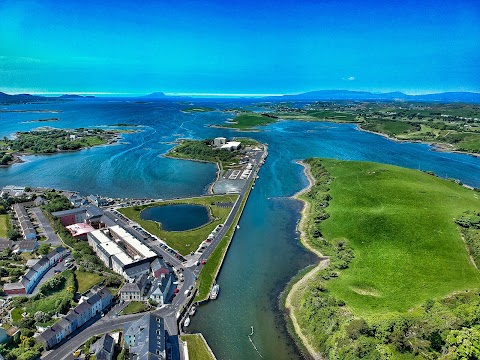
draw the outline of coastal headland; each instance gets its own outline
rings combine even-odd
[[[469,223],[463,215],[479,207],[479,201],[474,191],[425,173],[382,164],[321,159],[307,159],[305,172],[310,184],[306,190],[296,195],[305,203],[299,228],[303,242],[319,256],[328,255],[328,260],[323,260],[291,288],[286,300],[286,306],[297,334],[312,357],[318,359],[338,356],[342,358],[359,357],[361,352],[373,355],[389,354],[393,359],[401,355],[410,359],[421,354],[437,356],[439,352],[456,353],[449,336],[471,325],[468,319],[457,312],[467,298],[472,309],[477,305],[476,295],[480,290],[480,275],[472,260],[478,256],[471,251],[477,238],[470,233],[468,249],[459,234],[459,227]],[[437,321],[445,312],[455,317],[455,325],[439,325]],[[395,324],[403,324],[400,338],[393,338]],[[379,331],[385,332],[384,340],[378,341]],[[413,332],[413,328],[419,329],[420,322],[422,331]]]

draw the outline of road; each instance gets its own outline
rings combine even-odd
[[[63,245],[60,239],[54,231],[49,222],[45,217],[40,208],[38,207],[32,207],[31,210],[33,214],[43,229],[46,238],[45,242],[48,243],[54,247]]]
[[[74,333],[73,336],[59,347],[45,354],[41,359],[51,360],[74,359],[73,352],[84,344],[90,337],[99,335],[119,329],[123,330],[125,325],[131,322],[139,319],[147,313],[145,313],[126,315],[115,317],[116,310],[114,308],[104,317],[93,324]],[[178,334],[177,325],[175,315],[176,311],[176,307],[170,305],[151,312],[164,318],[165,324],[165,329],[168,333],[169,336],[175,338]],[[176,346],[178,349],[178,344]]]

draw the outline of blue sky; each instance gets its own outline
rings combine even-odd
[[[0,0],[0,91],[13,92],[60,93],[64,92],[91,93],[146,93],[157,91],[172,93],[218,93],[263,94],[290,93],[324,89],[340,89],[382,91],[400,90],[409,93],[449,91],[480,91],[480,2],[475,0],[399,1],[347,1],[325,0],[291,1],[213,0],[100,1]]]

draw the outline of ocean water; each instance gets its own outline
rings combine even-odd
[[[219,359],[261,359],[260,354],[265,359],[296,359],[301,356],[286,332],[283,316],[278,310],[278,297],[288,281],[304,267],[315,262],[315,258],[301,247],[295,230],[301,205],[289,197],[307,185],[302,169],[295,161],[313,156],[387,163],[417,169],[433,171],[441,177],[456,178],[469,185],[480,187],[480,158],[462,154],[435,152],[428,145],[415,143],[397,143],[376,135],[360,131],[350,124],[314,123],[282,121],[270,125],[261,132],[237,133],[231,130],[207,127],[209,124],[223,122],[233,115],[220,112],[198,113],[184,113],[179,110],[190,105],[181,103],[156,101],[147,103],[123,100],[84,100],[61,103],[23,105],[12,107],[0,107],[0,136],[10,136],[16,131],[24,131],[43,125],[65,128],[98,126],[103,127],[119,123],[136,123],[139,133],[125,134],[121,144],[94,148],[73,153],[26,157],[26,162],[0,170],[0,186],[11,184],[53,187],[116,197],[148,197],[163,198],[201,194],[215,178],[215,165],[163,158],[163,154],[173,146],[171,142],[179,138],[211,138],[217,136],[249,136],[269,144],[269,155],[245,209],[218,280],[221,287],[218,299],[200,308],[192,320],[190,331],[201,331]],[[195,104],[224,108],[239,107],[234,101],[212,104]],[[57,116],[61,121],[50,123],[33,123],[28,121]],[[54,113],[16,112],[1,112],[6,109],[57,111]],[[249,340],[250,326],[254,326],[253,345]]]

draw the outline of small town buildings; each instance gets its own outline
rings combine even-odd
[[[13,245],[13,241],[6,239],[0,239],[0,252],[1,252],[12,249]]]
[[[103,215],[103,211],[97,207],[93,205],[89,205],[76,208],[52,213],[52,215],[60,219],[63,226],[67,226],[72,225],[78,223],[88,223],[94,227],[98,227],[101,222],[101,218]]]
[[[156,360],[162,360],[166,359],[165,333],[164,324],[164,320],[162,317],[149,313],[138,320],[125,325],[124,338],[125,347],[129,349],[130,359],[137,360],[149,359]]]
[[[81,240],[87,240],[87,234],[95,230],[92,226],[86,223],[78,223],[67,226],[66,227],[74,238]]]
[[[125,283],[123,287],[120,290],[120,299],[127,301],[133,300],[138,301],[143,301],[147,299],[147,286],[149,283],[147,274],[143,274],[132,283]]]
[[[1,192],[0,195],[1,196],[7,195],[11,197],[19,197],[25,194],[25,191],[26,187],[12,185],[8,185],[8,186],[3,187]]]
[[[94,354],[96,360],[112,360],[114,353],[114,347],[115,343],[113,338],[108,334],[105,334],[97,341],[90,347],[90,352]]]
[[[161,275],[168,275],[170,272],[163,260],[159,258],[156,258],[151,264],[152,276],[155,278],[159,278],[163,276]]]
[[[18,203],[13,205],[13,209],[15,213],[15,215],[18,220],[21,229],[22,235],[25,240],[34,240],[38,237],[35,229],[26,210],[26,207],[34,205],[32,201],[27,203]]]
[[[107,200],[96,195],[89,195],[87,198],[88,201],[96,206],[106,206],[109,204]]]
[[[72,206],[77,207],[84,206],[88,204],[87,200],[77,194],[74,194],[69,197],[69,200]]]
[[[44,197],[40,196],[38,196],[34,201],[34,205],[36,206],[40,206],[45,205],[47,201],[46,200]]]
[[[37,340],[43,344],[47,350],[59,343],[70,334],[82,326],[101,311],[105,309],[103,305],[108,303],[108,307],[111,302],[111,294],[107,287],[103,287],[98,292],[94,293],[83,302],[79,304],[58,322],[38,336]]]
[[[149,298],[154,301],[161,305],[165,304],[167,302],[169,289],[170,290],[172,278],[171,276],[164,276],[155,280],[152,284],[151,289],[149,293]]]
[[[214,147],[220,148],[221,147],[226,144],[227,140],[225,137],[218,137],[214,139]]]
[[[68,226],[77,223],[85,222],[86,216],[86,208],[84,207],[80,207],[82,208],[78,208],[61,211],[55,212],[52,213],[52,215],[60,219],[61,222],[63,226]]]
[[[21,240],[15,242],[14,245],[15,250],[14,251],[18,253],[33,252],[38,249],[39,243],[35,240]]]
[[[56,263],[62,258],[68,255],[69,251],[65,248],[61,247],[58,247],[43,257],[35,263],[32,267],[28,269],[24,276],[16,283],[4,284],[4,292],[9,295],[30,294],[47,271]]]

